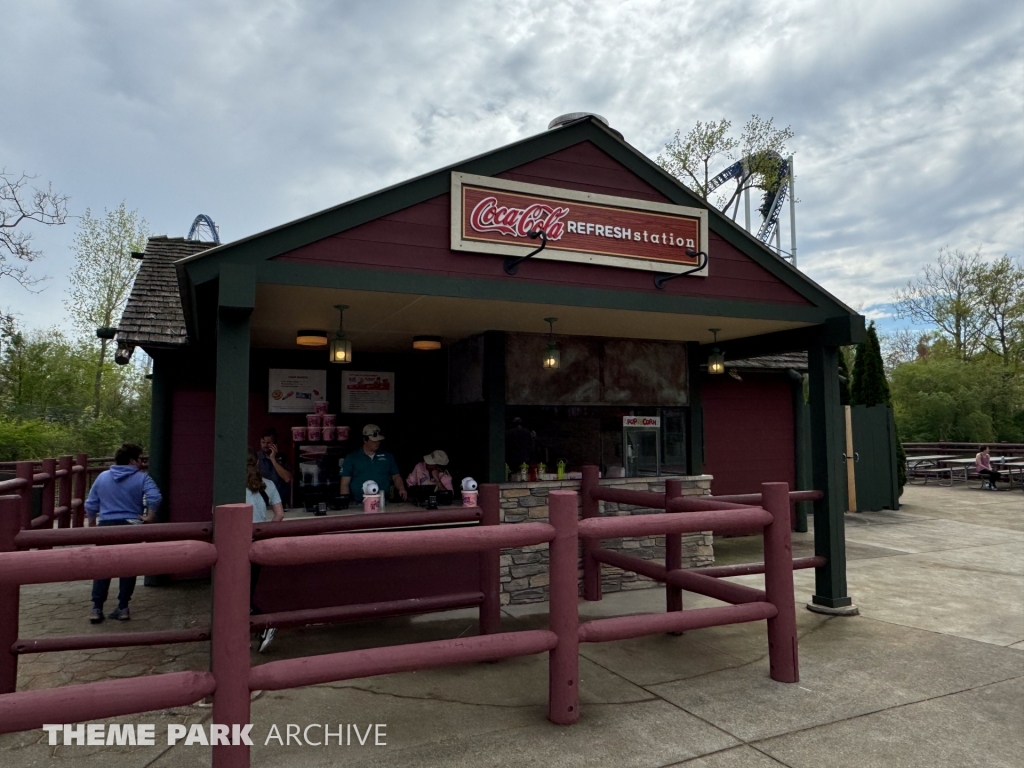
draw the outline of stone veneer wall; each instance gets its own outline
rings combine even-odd
[[[501,605],[545,602],[548,598],[548,544],[542,544],[520,548],[501,550]],[[581,483],[577,480],[547,482],[509,483],[500,485],[501,523],[548,522],[548,492],[555,489],[580,490]],[[610,478],[601,480],[601,485],[625,489],[664,493],[665,479],[680,479],[684,495],[710,495],[711,475],[665,478]],[[645,559],[664,563],[665,553],[664,536],[641,538],[610,539],[602,542],[602,547]],[[712,533],[682,535],[682,567],[695,567],[713,564]],[[654,580],[610,566],[602,565],[602,588],[606,593],[659,586]],[[608,502],[600,502],[600,515],[664,514],[661,510]],[[582,591],[582,561],[580,561],[580,587]]]

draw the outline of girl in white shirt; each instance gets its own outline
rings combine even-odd
[[[274,483],[267,483],[259,472],[257,455],[250,452],[247,457],[246,478],[246,503],[253,506],[253,523],[266,523],[268,512],[273,512],[273,523],[284,520],[283,504],[278,489]],[[261,567],[252,562],[250,578],[250,613],[255,614],[260,612],[253,602]],[[264,630],[260,635],[259,653],[265,651],[276,633],[276,628],[271,627]]]

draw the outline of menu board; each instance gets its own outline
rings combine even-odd
[[[342,375],[341,410],[345,413],[394,413],[394,372],[371,372],[345,371]]]
[[[268,413],[311,413],[315,411],[315,401],[326,400],[326,370],[269,369]]]

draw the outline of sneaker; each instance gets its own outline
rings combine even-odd
[[[89,618],[90,623],[95,625],[103,622],[105,618],[102,609],[98,607],[94,607],[91,612]]]
[[[126,621],[130,620],[129,607],[122,608],[118,607],[107,616],[111,619],[121,621]]]
[[[258,647],[258,652],[262,653],[268,648],[276,634],[277,629],[273,627],[265,629],[261,635],[259,649]]]

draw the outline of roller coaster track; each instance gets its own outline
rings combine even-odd
[[[763,220],[756,237],[762,242],[769,245],[777,227],[782,207],[788,197],[790,189],[790,161],[771,151],[767,156],[778,163],[778,174],[774,191],[765,191],[759,211]],[[745,182],[750,173],[746,170],[758,156],[746,156],[718,174],[708,182],[708,195],[728,180],[736,179]]]

